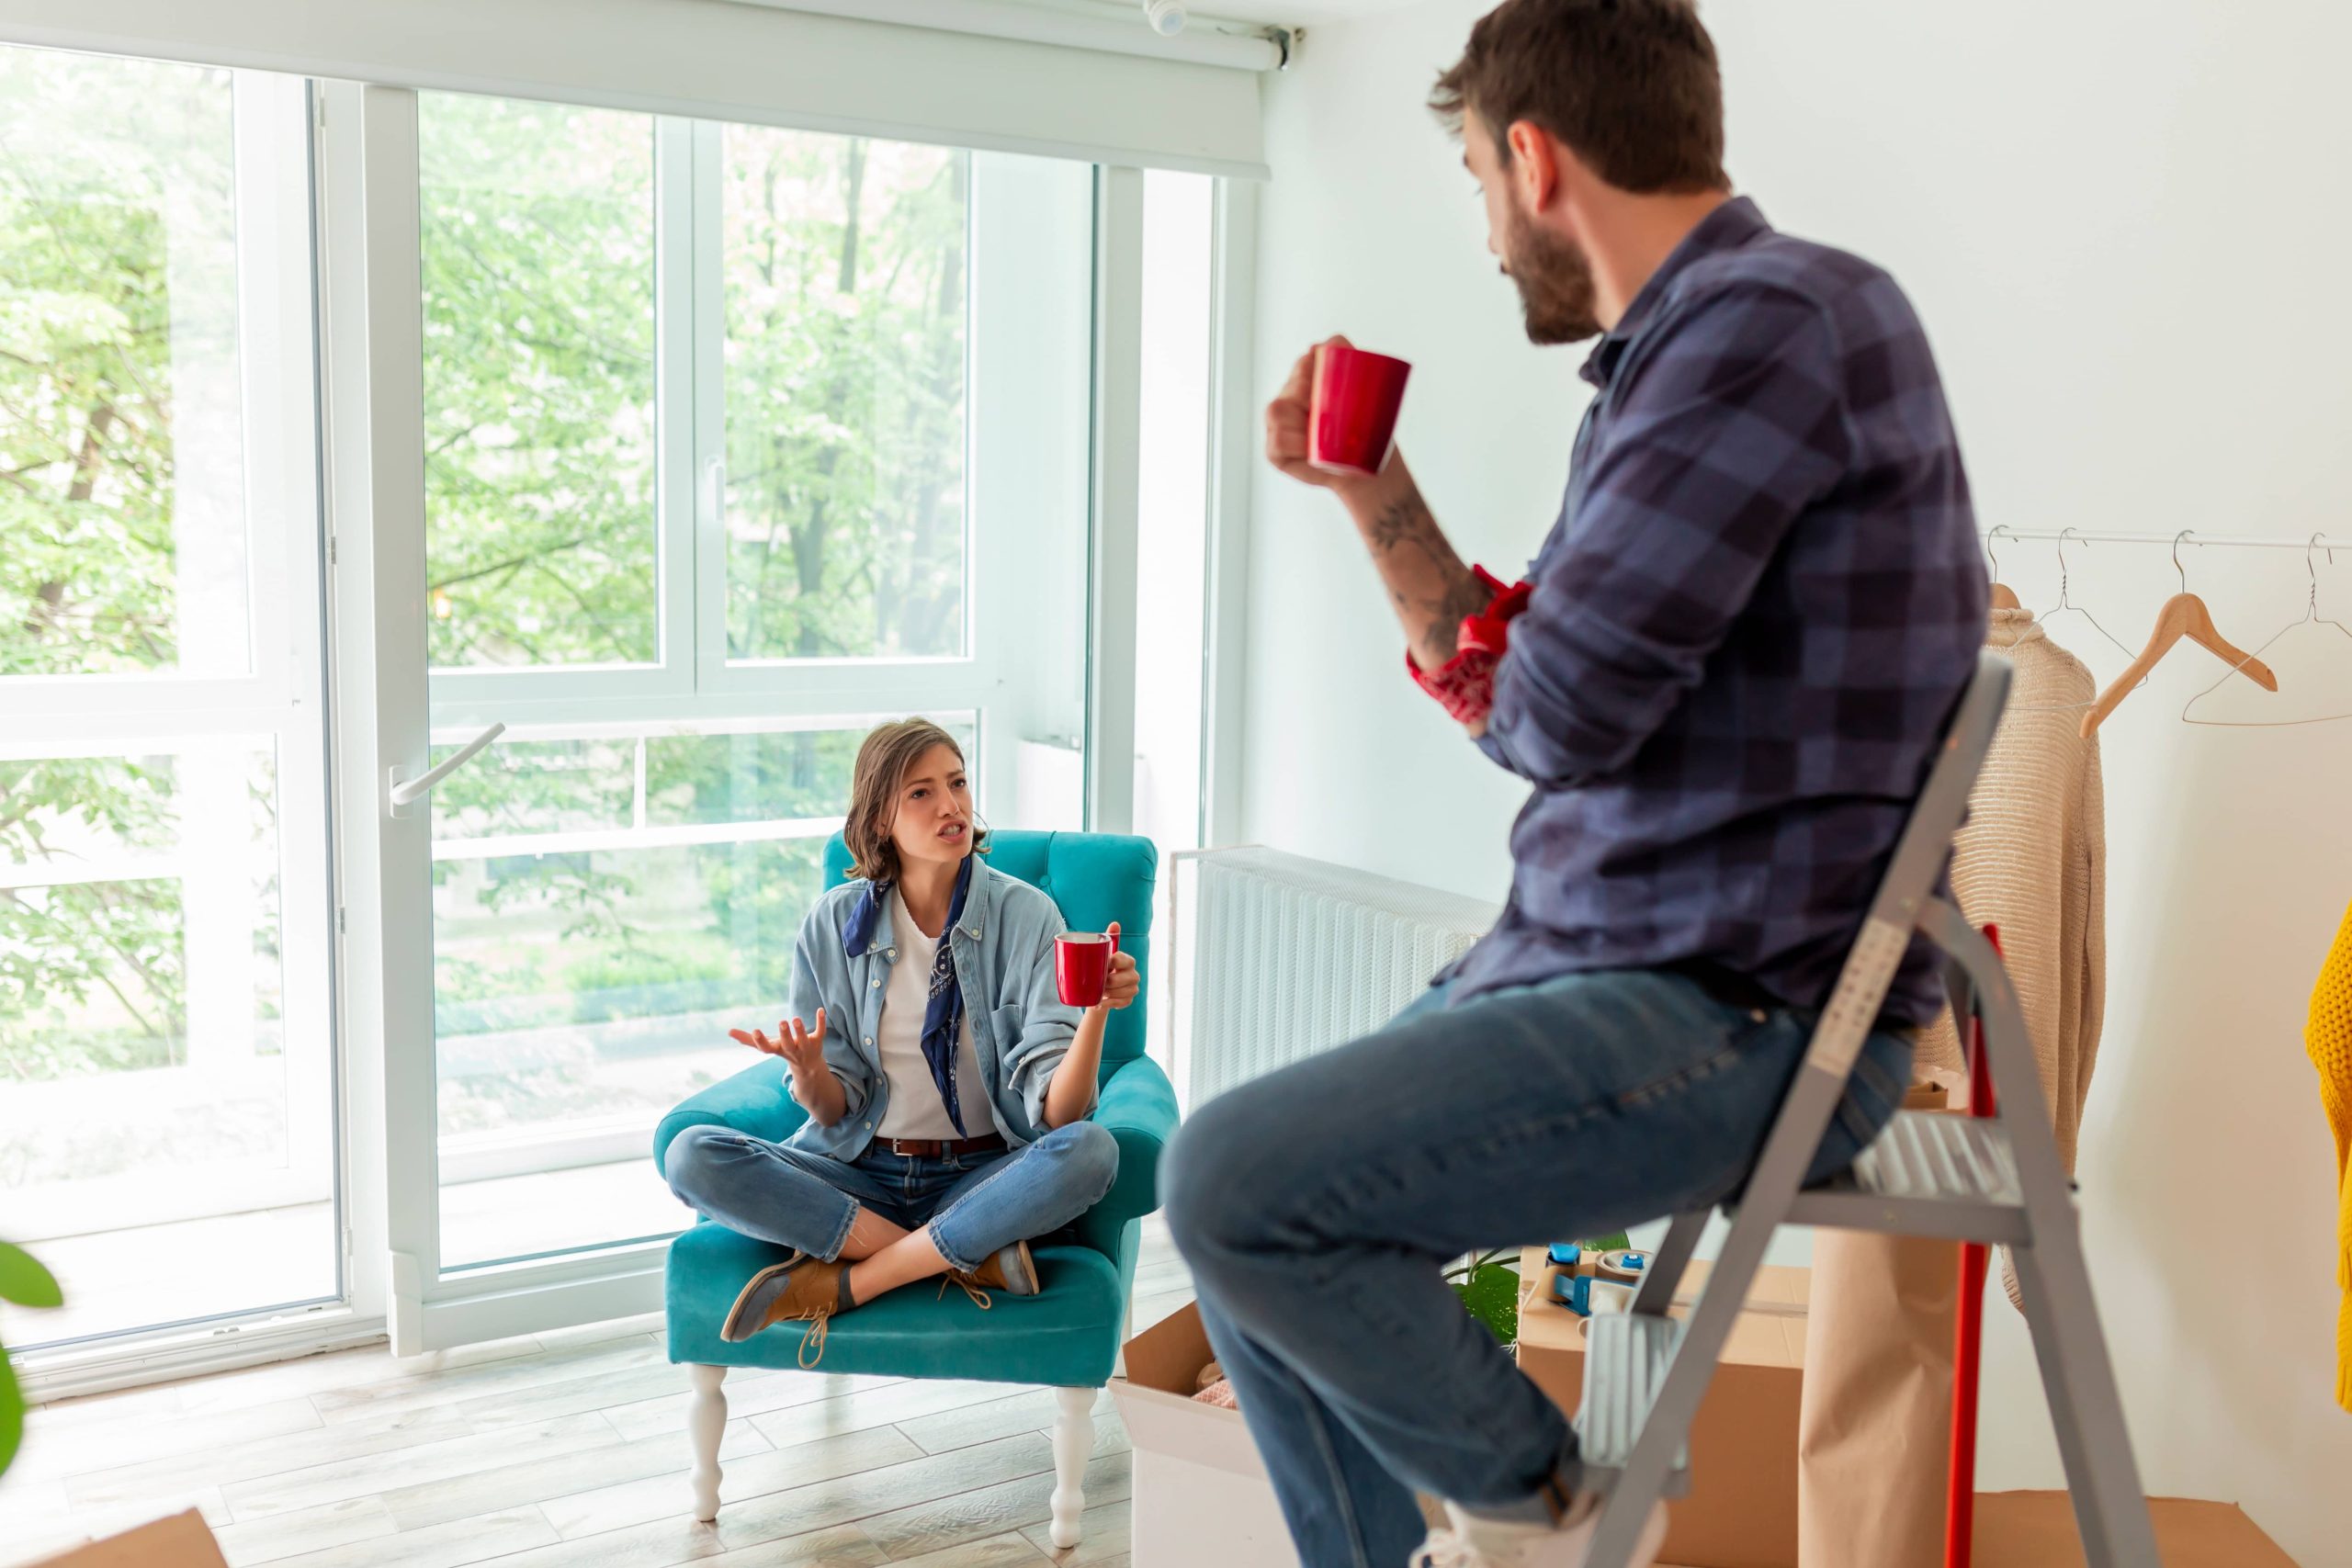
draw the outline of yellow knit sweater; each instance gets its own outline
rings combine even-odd
[[[2352,1156],[2352,909],[2348,909],[2324,964],[2311,1000],[2306,1036],[2308,1054],[2318,1071],[2322,1100],[2335,1137],[2338,1172],[2338,1279],[2343,1296],[2337,1325],[2338,1370],[2335,1395],[2340,1405],[2352,1412],[2352,1181],[2347,1181],[2347,1158]]]

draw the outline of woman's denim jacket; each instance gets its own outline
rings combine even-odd
[[[1059,1001],[1054,963],[1054,939],[1067,928],[1058,908],[1045,892],[989,866],[983,857],[976,866],[963,917],[948,937],[986,1092],[987,1120],[967,1100],[964,1116],[967,1135],[999,1132],[1017,1149],[1045,1134],[1045,1099],[1051,1077],[1069,1049],[1081,1012]],[[842,1120],[828,1128],[810,1117],[787,1141],[796,1147],[852,1162],[865,1152],[884,1117],[889,1093],[876,1042],[892,966],[899,958],[891,908],[886,902],[864,952],[847,950],[844,931],[867,882],[856,879],[823,893],[802,924],[795,957],[789,1011],[809,1028],[820,1005],[827,1013],[826,1063],[844,1090],[846,1108]],[[915,1091],[935,1093],[927,1082]]]

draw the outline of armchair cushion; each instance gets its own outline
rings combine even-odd
[[[942,1296],[937,1282],[919,1282],[881,1297],[832,1324],[817,1371],[922,1378],[991,1380],[1069,1387],[1100,1387],[1112,1372],[1125,1304],[1122,1269],[1090,1246],[1053,1245],[1034,1247],[1042,1291],[1032,1298],[996,1297],[985,1312],[951,1285]],[[807,1325],[781,1323],[741,1343],[725,1342],[718,1332],[729,1304],[752,1273],[785,1258],[785,1250],[705,1221],[677,1238],[671,1249],[664,1286],[671,1360],[720,1366],[794,1367]]]

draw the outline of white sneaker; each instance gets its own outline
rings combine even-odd
[[[1568,1514],[1558,1525],[1513,1522],[1474,1517],[1450,1502],[1444,1506],[1453,1529],[1433,1530],[1407,1568],[1583,1568],[1600,1519],[1602,1498],[1597,1494],[1583,1493],[1572,1503]],[[1665,1504],[1655,1505],[1626,1568],[1652,1568],[1662,1547],[1668,1519]]]

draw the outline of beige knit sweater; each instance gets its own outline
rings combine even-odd
[[[1973,926],[1996,925],[2032,1043],[2062,1160],[2072,1172],[2079,1125],[2097,1053],[2103,1016],[2105,861],[2102,784],[2097,737],[2078,737],[2081,712],[2097,697],[2097,683],[2081,661],[2050,639],[2027,609],[1992,611],[1987,646],[2005,654],[2016,669],[2008,705],[1971,799],[1970,819],[1957,837],[1951,879],[1962,912]],[[1922,1034],[1917,1059],[1922,1066],[1963,1066],[1949,1011]],[[2004,1277],[2013,1303],[2019,1300],[2013,1266],[2005,1257]]]

